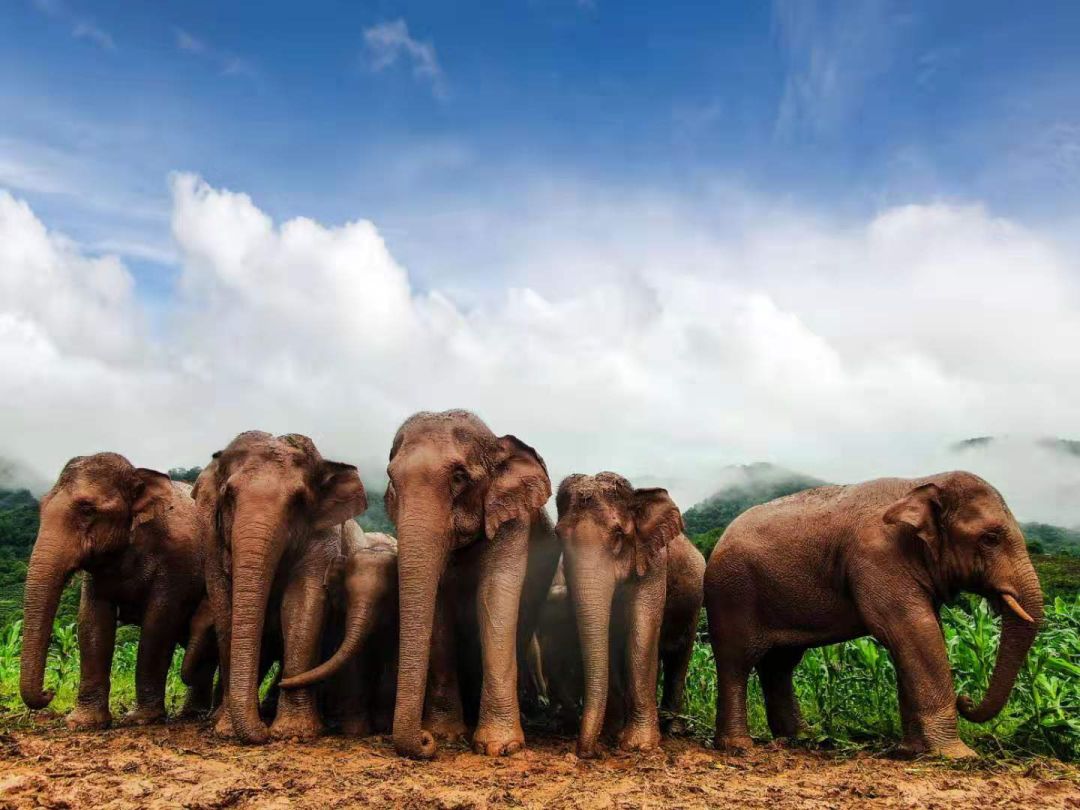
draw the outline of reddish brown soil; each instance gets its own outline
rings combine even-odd
[[[529,751],[503,760],[475,756],[462,746],[443,746],[435,762],[411,762],[398,758],[385,738],[358,741],[329,737],[311,744],[277,743],[256,749],[221,743],[200,726],[180,724],[142,729],[123,728],[101,733],[72,733],[54,728],[13,731],[0,736],[0,808],[238,808],[439,807],[443,808],[518,807],[592,808],[701,807],[833,808],[855,806],[941,808],[974,807],[1080,808],[1080,789],[1075,770],[1052,762],[996,768],[988,764],[962,768],[927,762],[902,762],[869,755],[842,755],[763,747],[743,758],[724,757],[686,740],[667,741],[662,752],[649,755],[611,755],[597,762],[581,762],[571,753],[572,741],[556,738],[531,739]]]

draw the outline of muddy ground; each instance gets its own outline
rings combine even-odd
[[[222,743],[196,723],[140,729],[122,728],[100,733],[73,733],[56,727],[16,730],[0,735],[0,808],[331,808],[360,806],[422,808],[548,807],[557,808],[713,807],[827,808],[855,806],[940,808],[975,807],[1080,808],[1080,786],[1075,769],[1048,761],[995,767],[986,763],[964,769],[931,762],[902,762],[868,754],[854,755],[763,747],[743,758],[721,756],[688,740],[666,741],[662,752],[648,755],[612,754],[600,761],[578,761],[570,739],[531,737],[529,750],[508,759],[489,759],[472,754],[462,745],[442,747],[436,761],[423,763],[398,759],[385,737],[360,741],[329,737],[307,744],[274,743],[257,749]]]

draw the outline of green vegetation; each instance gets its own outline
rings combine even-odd
[[[357,522],[364,531],[389,533],[394,534],[395,528],[386,511],[384,501],[384,492],[365,486],[368,500],[368,507],[364,514],[357,518]]]
[[[1017,756],[1050,755],[1069,761],[1080,759],[1080,596],[1069,599],[1058,597],[1047,605],[1046,624],[1029,654],[1007,707],[993,722],[980,725],[960,721],[961,736],[969,745],[983,752],[1001,752]],[[862,639],[809,651],[796,671],[795,684],[812,743],[846,746],[865,745],[880,748],[898,741],[901,734],[893,664],[883,647],[871,638]],[[998,623],[982,601],[973,599],[943,610],[943,624],[958,691],[978,699],[988,683],[998,640]],[[694,731],[706,737],[711,735],[715,717],[715,669],[707,643],[699,643],[695,648],[687,683],[687,714]],[[753,736],[765,739],[769,737],[760,687],[755,677],[751,682],[749,712]]]
[[[961,734],[970,745],[984,752],[1003,752],[1013,756],[1045,754],[1072,761],[1080,758],[1080,554],[1063,557],[1080,549],[1080,532],[1043,524],[1024,525],[1031,546],[1056,553],[1032,556],[1048,597],[1046,625],[1029,656],[1007,708],[995,721],[981,726],[961,722]],[[814,744],[882,749],[900,738],[894,670],[888,655],[876,641],[867,638],[808,652],[796,673],[796,686]],[[22,588],[27,558],[37,530],[37,504],[28,492],[0,491],[0,724],[26,717],[18,692]],[[823,483],[815,479],[781,471],[767,465],[751,465],[739,470],[738,481],[685,513],[689,533],[706,555],[731,520],[749,506]],[[970,596],[943,611],[943,622],[958,690],[977,698],[988,683],[998,639],[997,621],[982,601]],[[58,691],[52,707],[61,713],[73,707],[78,681],[78,654],[74,624],[77,581],[65,593],[50,654],[46,682]],[[703,738],[711,737],[715,707],[715,671],[705,635],[695,649],[688,680],[686,713],[689,727]],[[114,659],[112,701],[117,716],[134,705],[134,667],[138,628],[120,628]],[[383,506],[382,492],[369,490],[369,510],[357,522],[367,531],[394,531]],[[755,737],[769,737],[757,679],[751,681],[750,724]],[[169,708],[178,709],[184,693],[178,677],[179,652],[168,681]],[[170,470],[175,479],[194,479],[199,470]]]

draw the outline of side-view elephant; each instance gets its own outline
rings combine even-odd
[[[398,640],[398,560],[396,539],[383,533],[364,533],[362,547],[351,549],[332,563],[326,574],[327,587],[338,613],[343,613],[340,632],[333,634],[341,642],[326,661],[313,669],[281,680],[282,690],[309,687],[327,681],[323,698],[324,712],[334,715],[343,733],[350,736],[390,732],[396,687]]]
[[[604,727],[618,732],[618,745],[625,750],[654,749],[660,742],[659,714],[656,702],[658,664],[663,655],[665,715],[678,714],[702,599],[704,560],[684,535],[681,513],[664,488],[635,489],[623,476],[605,471],[594,476],[571,475],[560,484],[557,500],[559,519],[556,529],[562,544],[566,581],[577,624],[584,671],[584,703],[576,753],[581,757],[596,757],[598,740]]]
[[[264,631],[272,614],[279,618],[283,677],[309,670],[317,661],[325,611],[324,575],[330,562],[342,553],[344,537],[354,517],[366,510],[366,497],[356,466],[325,460],[308,437],[296,434],[279,436],[253,431],[240,434],[206,467],[195,484],[195,499],[208,515],[213,529],[206,559],[206,581],[214,619],[225,692],[216,728],[220,735],[234,734],[248,744],[265,742],[269,736],[311,738],[323,731],[312,689],[296,689],[280,693],[273,723],[269,731],[260,716],[257,698],[261,669],[265,666]]]
[[[171,481],[164,473],[135,467],[119,453],[100,453],[71,459],[41,503],[39,532],[30,559],[24,598],[24,631],[20,678],[21,698],[30,709],[44,708],[54,696],[43,688],[43,676],[55,615],[62,590],[74,572],[83,571],[78,622],[80,677],[77,705],[67,718],[69,728],[106,728],[111,722],[109,703],[111,666],[117,622],[141,626],[136,665],[136,706],[127,719],[141,725],[165,718],[165,681],[175,646],[187,644],[190,622],[205,594],[202,549],[208,527],[198,512],[189,485]],[[202,668],[189,693],[185,714],[209,709],[213,669]]]
[[[792,685],[792,673],[806,649],[871,635],[886,647],[896,666],[903,735],[901,753],[929,753],[955,758],[974,754],[957,736],[957,708],[966,719],[980,723],[995,717],[1004,706],[1044,613],[1042,592],[1019,526],[998,491],[971,472],[950,472],[917,479],[880,479],[852,485],[816,488],[752,508],[731,523],[710,555],[706,576],[706,603],[717,674],[716,747],[735,752],[752,746],[746,719],[746,685],[751,670],[756,668],[763,688],[769,725],[774,737],[796,736],[804,727]],[[989,686],[979,706],[955,694],[938,609],[962,590],[983,595],[1002,616],[1001,641]]]
[[[513,436],[498,437],[476,416],[464,410],[439,413],[420,412],[404,422],[394,438],[388,468],[389,482],[385,497],[388,514],[397,526],[399,549],[400,649],[393,738],[399,754],[428,759],[436,752],[435,735],[460,733],[473,695],[460,696],[474,686],[480,686],[473,750],[489,755],[511,754],[525,746],[518,705],[518,661],[529,644],[558,561],[559,547],[544,508],[552,489],[544,462],[536,451]],[[476,673],[468,678],[429,678],[430,661],[449,652],[459,656],[462,671]],[[431,666],[432,673],[453,671],[454,667]]]

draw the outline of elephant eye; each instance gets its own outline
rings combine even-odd
[[[456,486],[461,486],[469,482],[470,478],[468,473],[464,467],[459,466],[454,468],[451,477],[452,483]]]
[[[89,501],[83,500],[76,503],[76,509],[81,516],[91,516],[97,511],[93,503]]]
[[[982,534],[980,538],[980,544],[988,548],[994,547],[1000,544],[1002,540],[1002,533],[998,530],[990,530]]]

